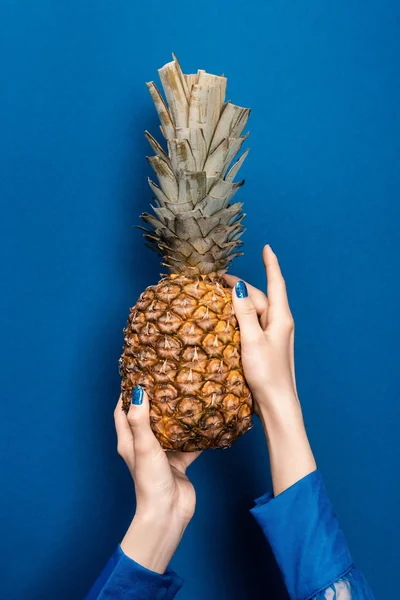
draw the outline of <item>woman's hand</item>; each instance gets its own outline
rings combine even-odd
[[[245,377],[254,397],[255,409],[263,424],[269,448],[273,482],[275,494],[279,493],[316,468],[305,430],[296,387],[294,363],[294,322],[289,306],[285,284],[277,258],[268,244],[263,250],[263,257],[268,285],[268,297],[263,292],[232,275],[224,275],[225,280],[233,287],[232,294],[233,305],[240,329],[241,343],[241,356]]]
[[[246,380],[253,394],[257,413],[274,409],[285,399],[298,402],[294,368],[294,321],[290,310],[284,281],[277,258],[268,244],[262,253],[268,284],[268,297],[260,290],[232,275],[223,275],[226,280],[233,288],[232,294],[233,304],[240,328],[241,336],[241,357]]]
[[[186,476],[186,469],[198,456],[200,452],[186,453],[176,452],[170,453],[163,450],[150,428],[148,396],[142,387],[138,386],[133,390],[133,400],[127,416],[123,411],[120,398],[114,413],[118,442],[118,452],[126,463],[134,481],[136,496],[136,512],[130,527],[121,544],[123,551],[142,566],[160,573],[164,572],[182,536],[185,529],[194,513],[196,500],[194,488]]]

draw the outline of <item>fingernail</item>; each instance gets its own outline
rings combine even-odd
[[[246,298],[248,295],[246,284],[241,280],[236,283],[235,288],[236,296],[239,298]]]
[[[142,387],[140,385],[136,385],[133,389],[132,394],[132,404],[135,405],[141,405],[143,401],[143,397],[144,391]]]

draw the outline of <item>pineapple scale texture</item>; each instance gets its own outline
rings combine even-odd
[[[231,202],[245,181],[234,181],[249,151],[236,158],[248,134],[243,135],[251,110],[225,100],[227,78],[199,70],[194,74],[185,75],[174,55],[173,61],[158,70],[165,98],[152,81],[147,84],[161,123],[162,145],[146,130],[145,135],[154,154],[148,160],[157,177],[157,183],[148,179],[153,196],[152,214],[145,212],[140,216],[147,227],[142,227],[147,244],[162,257],[162,264],[170,272],[158,284],[148,287],[131,310],[125,333],[123,354],[120,360],[123,407],[128,412],[134,385],[141,384],[149,395],[152,429],[165,449],[188,451],[227,447],[251,426],[252,398],[244,379],[240,356],[240,338],[238,324],[233,313],[230,290],[222,277],[234,257],[239,256],[244,215],[241,202]]]
[[[133,387],[138,383],[145,388],[151,400],[150,424],[164,449],[187,451],[227,447],[251,426],[252,398],[244,379],[240,361],[240,346],[238,325],[232,309],[231,294],[222,278],[206,276],[188,277],[184,275],[172,275],[162,279],[158,284],[147,288],[141,295],[137,303],[131,310],[125,333],[125,347],[120,364],[123,377],[122,394],[124,409],[129,409]]]

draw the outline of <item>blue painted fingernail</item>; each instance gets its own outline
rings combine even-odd
[[[248,294],[247,288],[245,282],[240,280],[236,283],[235,288],[236,296],[239,298],[245,298],[249,295]]]
[[[144,391],[142,387],[140,385],[136,385],[133,389],[132,394],[132,404],[135,405],[141,405],[143,401],[143,397]]]

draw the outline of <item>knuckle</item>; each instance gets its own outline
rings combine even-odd
[[[141,422],[141,418],[137,411],[131,411],[133,410],[129,411],[127,415],[127,419],[130,425],[132,426],[136,426]]]
[[[114,420],[116,421],[121,413],[122,412],[123,412],[122,408],[119,406],[117,406],[114,411],[113,416],[114,416]]]
[[[288,314],[290,315],[288,315],[282,319],[281,324],[281,328],[286,331],[290,333],[294,331],[295,324],[292,315]]]
[[[118,443],[117,446],[117,453],[121,458],[125,459],[126,453],[126,449],[124,445],[120,443]]]

